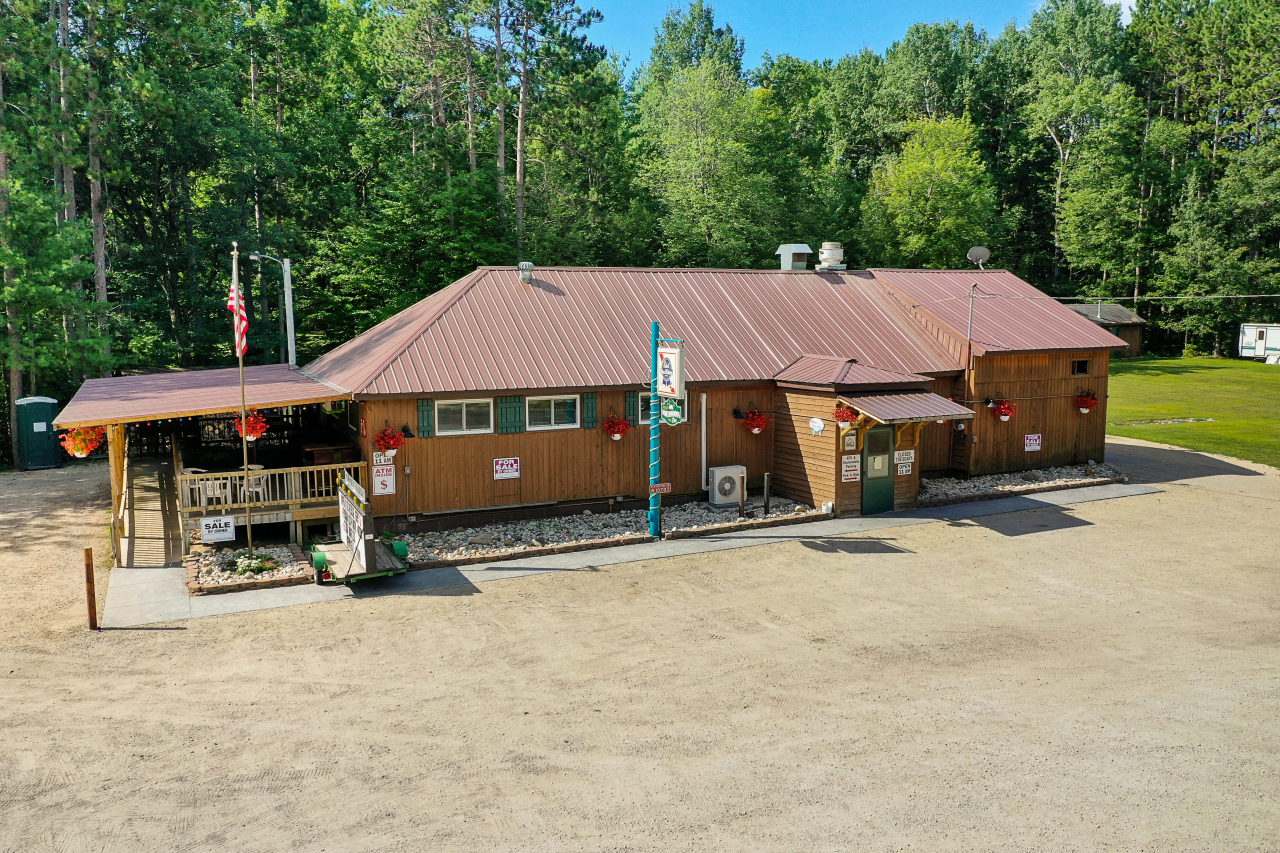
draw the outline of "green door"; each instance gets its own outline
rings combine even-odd
[[[867,515],[885,512],[893,509],[893,485],[894,481],[892,468],[893,430],[891,425],[869,429],[864,438],[862,469],[862,514]]]
[[[57,412],[57,400],[45,397],[29,397],[15,401],[16,417],[19,441],[19,454],[18,467],[24,470],[59,467],[61,463],[61,450],[52,422]]]

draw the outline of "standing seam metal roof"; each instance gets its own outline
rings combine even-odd
[[[1122,348],[1126,343],[1005,270],[966,271],[900,270],[872,269],[874,276],[941,321],[963,340],[967,331],[970,287],[976,282],[979,286],[973,314],[973,341],[975,352],[1025,352]]]
[[[804,352],[858,358],[861,364],[899,373],[952,372],[962,367],[909,313],[888,289],[865,272],[831,273],[766,271],[594,268],[544,268],[535,270],[533,284],[520,283],[515,267],[484,267],[308,364],[305,372],[359,395],[433,394],[493,390],[644,385],[648,380],[649,325],[659,319],[664,337],[685,339],[687,379],[692,382],[767,381]]]
[[[931,377],[883,370],[856,363],[845,357],[810,355],[802,356],[773,377],[776,381],[812,385],[916,385],[932,382]]]

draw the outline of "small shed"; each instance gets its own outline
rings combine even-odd
[[[1145,320],[1129,309],[1117,304],[1096,302],[1094,303],[1070,304],[1066,307],[1095,323],[1126,342],[1128,348],[1113,350],[1113,358],[1134,357],[1142,353],[1142,328],[1147,324]]]

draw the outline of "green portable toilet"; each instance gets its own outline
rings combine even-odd
[[[47,397],[27,397],[16,401],[17,426],[19,437],[19,458],[16,463],[21,470],[61,467],[61,448],[53,424],[58,408],[58,401]]]

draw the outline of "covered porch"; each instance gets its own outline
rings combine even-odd
[[[248,477],[243,470],[243,450],[236,426],[240,408],[239,374],[234,368],[87,380],[54,422],[58,430],[101,425],[106,431],[112,498],[111,537],[117,565],[135,564],[138,559],[172,561],[175,538],[180,552],[188,550],[205,517],[233,517],[236,535],[241,537],[247,512],[255,525],[284,525],[262,531],[289,541],[300,541],[308,524],[326,523],[337,518],[337,483],[344,472],[367,485],[367,463],[360,458],[348,414],[348,395],[283,364],[245,367],[245,405],[266,417],[267,431],[250,445]],[[156,516],[147,526],[166,531],[163,548],[138,548],[139,493],[158,490],[145,512]],[[144,479],[149,489],[138,489]]]

